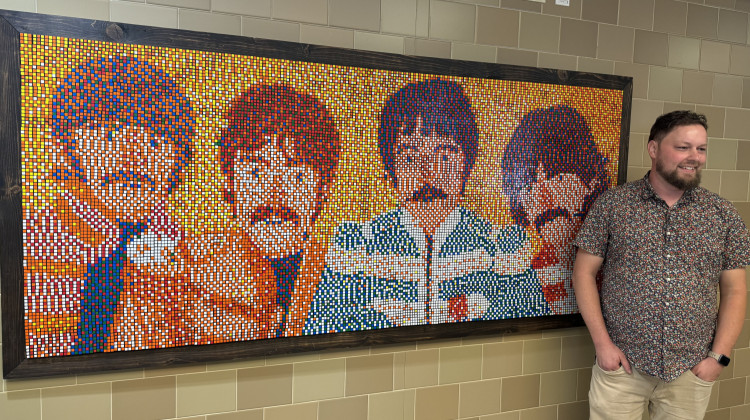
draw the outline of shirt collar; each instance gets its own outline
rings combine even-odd
[[[641,193],[641,197],[646,200],[653,198],[664,201],[657,194],[650,183],[649,176],[651,171],[649,170],[645,175],[640,181]],[[681,202],[688,203],[694,201],[696,194],[696,188],[690,188],[684,192],[676,204],[683,203]]]

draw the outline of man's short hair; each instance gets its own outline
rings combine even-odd
[[[478,134],[476,120],[469,101],[460,85],[456,82],[438,79],[433,79],[406,85],[388,98],[381,113],[379,133],[379,149],[384,168],[395,186],[396,181],[394,159],[399,137],[413,135],[419,118],[422,123],[422,136],[434,134],[451,138],[460,145],[466,162],[462,178],[464,185],[474,165],[478,149]]]
[[[708,127],[706,115],[687,110],[677,110],[662,115],[657,118],[650,130],[649,141],[655,141],[658,143],[674,129],[681,126],[698,125],[703,126],[707,131]]]
[[[511,215],[515,222],[524,226],[529,226],[530,221],[523,207],[523,198],[530,192],[531,184],[537,180],[537,171],[540,163],[549,178],[565,173],[575,174],[587,185],[593,180],[599,180],[593,190],[585,199],[583,209],[584,214],[602,192],[608,188],[608,177],[606,169],[606,159],[598,152],[590,129],[584,118],[573,108],[562,105],[534,110],[525,116],[516,128],[510,141],[506,147],[502,158],[503,188],[510,205]]]
[[[229,188],[225,193],[225,199],[233,205],[235,199],[234,182],[234,169],[237,152],[241,150],[250,151],[260,150],[266,142],[265,137],[272,135],[291,140],[295,150],[294,163],[311,167],[322,178],[318,189],[319,207],[322,203],[321,197],[324,187],[331,186],[339,160],[340,148],[339,134],[327,108],[311,95],[297,92],[293,88],[283,85],[256,84],[233,100],[226,114],[227,126],[222,131],[220,141],[221,168],[229,184]]]
[[[170,76],[153,64],[134,57],[116,55],[89,61],[73,69],[60,83],[52,100],[51,125],[53,136],[64,145],[66,153],[72,163],[72,173],[64,171],[56,175],[63,178],[73,175],[86,182],[83,169],[73,153],[76,147],[77,130],[84,127],[95,130],[104,129],[110,137],[117,123],[132,126],[144,127],[157,137],[162,137],[177,148],[177,161],[169,179],[168,193],[182,181],[182,172],[192,158],[191,140],[194,134],[195,117],[190,101]],[[158,140],[152,138],[151,142],[154,146]]]

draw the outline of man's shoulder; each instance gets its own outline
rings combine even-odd
[[[357,221],[345,221],[337,226],[333,239],[333,244],[342,249],[357,248],[362,246],[367,242],[396,230],[401,230],[401,209],[395,209],[380,214],[369,220],[359,222]]]

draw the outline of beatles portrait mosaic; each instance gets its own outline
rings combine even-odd
[[[20,34],[24,326],[26,358],[34,358],[177,347],[423,325],[545,316],[577,313],[571,282],[574,236],[594,199],[617,182],[622,124],[623,90],[402,72],[190,50]]]

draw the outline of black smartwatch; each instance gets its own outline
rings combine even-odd
[[[708,356],[715,359],[720,365],[724,366],[728,366],[730,362],[730,358],[722,354],[717,353],[712,351],[708,351]]]

